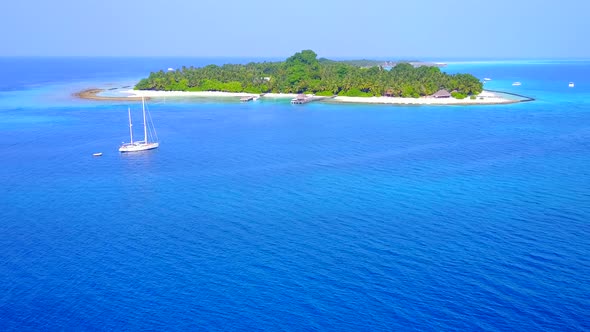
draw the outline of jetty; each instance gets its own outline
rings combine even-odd
[[[291,104],[305,104],[310,102],[314,100],[314,98],[310,96],[308,96],[304,94],[299,94],[295,99],[294,97],[291,101]]]
[[[243,102],[256,101],[260,96],[253,95],[251,96],[245,96],[240,98],[240,101]]]
[[[304,94],[300,94],[295,98],[291,99],[291,104],[304,104],[316,101],[319,101],[327,99],[332,99],[336,96],[316,96],[312,95],[310,96]]]
[[[518,103],[525,102],[529,102],[537,100],[535,98],[519,94],[509,92],[494,90],[486,90],[486,91],[504,94],[514,96],[521,98],[522,99],[515,101]]]

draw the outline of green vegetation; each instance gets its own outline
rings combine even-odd
[[[364,68],[347,63],[323,59],[318,61],[316,53],[308,49],[295,54],[282,62],[251,63],[244,65],[227,64],[222,66],[210,65],[202,68],[186,67],[176,71],[164,72],[152,72],[149,77],[141,80],[134,88],[144,90],[195,91],[214,91],[264,93],[269,92],[280,93],[312,93],[319,95],[363,96],[361,97],[380,96],[418,97],[430,95],[441,89],[450,90],[455,98],[462,98],[480,93],[483,87],[482,83],[472,75],[466,74],[451,75],[441,72],[439,68],[424,66],[416,68],[407,63],[399,63],[389,71],[377,66]]]
[[[336,61],[324,58],[320,58],[319,61],[321,64],[330,63],[337,63],[346,64],[359,67],[367,67],[380,66],[384,64],[384,61],[374,60],[360,59],[362,60],[344,60]],[[407,62],[409,61],[404,61]]]
[[[467,96],[465,94],[455,91],[454,90],[451,94],[452,97],[458,99],[465,99]]]
[[[331,91],[320,91],[315,93],[316,96],[332,96],[335,94]]]

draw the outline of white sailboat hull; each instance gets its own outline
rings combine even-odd
[[[123,153],[128,152],[135,152],[148,150],[155,149],[159,147],[159,143],[157,142],[151,142],[147,143],[143,142],[136,142],[132,143],[127,143],[122,145],[119,149],[119,151]]]

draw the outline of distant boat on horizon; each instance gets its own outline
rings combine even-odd
[[[484,81],[491,81],[491,78],[484,78]]]
[[[101,152],[97,152],[99,153],[93,153],[93,156],[98,157],[103,155],[103,153]]]
[[[131,115],[130,108],[128,108],[129,125],[130,135],[130,143],[124,143],[120,146],[119,151],[123,153],[126,152],[135,152],[149,150],[154,149],[159,147],[159,142],[157,142],[157,135],[155,129],[151,120],[151,115],[149,115],[151,126],[153,130],[156,141],[154,142],[148,142],[148,125],[146,115],[145,99],[142,96],[143,125],[144,124],[144,141],[133,141],[133,128]]]
[[[574,82],[570,82],[568,85],[568,87],[573,88],[574,86]]]
[[[514,86],[520,86],[521,84],[521,82],[515,82],[511,84]]]

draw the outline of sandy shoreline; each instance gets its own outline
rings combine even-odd
[[[130,89],[121,92],[131,96],[141,98],[142,96],[155,98],[172,97],[241,97],[248,97],[252,96],[268,98],[295,98],[298,94],[276,93],[259,94],[242,92],[238,93],[231,92],[211,91],[165,91],[143,90],[134,90]]]
[[[122,96],[118,97],[104,96],[100,96],[98,95],[106,89],[90,88],[91,89],[86,89],[78,92],[74,94],[74,96],[82,99],[97,100],[121,101],[141,101],[141,96]],[[149,97],[144,99],[150,99]]]
[[[447,98],[422,97],[418,98],[386,97],[347,97],[339,96],[335,97],[330,101],[345,103],[358,103],[381,104],[414,105],[473,105],[508,104],[520,102],[522,100],[518,100],[505,98],[491,92],[485,90],[474,99],[468,97],[463,99]]]
[[[347,97],[343,96],[329,97],[323,99],[329,102],[342,103],[375,104],[408,105],[473,105],[508,104],[520,102],[524,100],[506,98],[489,91],[484,91],[474,99],[467,98],[463,99],[426,97],[414,98],[390,97]],[[93,88],[84,90],[75,94],[75,96],[83,99],[100,100],[125,101],[134,101],[141,100],[141,96],[147,99],[156,98],[179,97],[223,98],[228,97],[238,98],[252,96],[259,96],[262,98],[283,98],[290,99],[296,97],[298,94],[267,93],[262,95],[249,93],[237,93],[214,91],[200,91],[196,92],[188,91],[164,91],[142,90],[125,90],[121,91],[121,96],[102,96],[99,94],[105,90]]]

